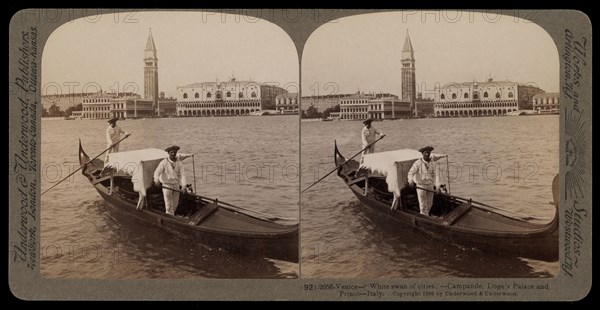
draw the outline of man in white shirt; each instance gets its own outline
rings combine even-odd
[[[361,132],[362,144],[362,148],[365,149],[362,154],[369,154],[374,153],[374,149],[375,145],[372,145],[367,148],[368,145],[374,142],[379,138],[385,136],[383,132],[371,126],[372,120],[374,119],[370,118],[362,122],[366,126],[364,126]]]
[[[109,125],[106,131],[107,147],[109,147],[121,139],[121,134],[124,134],[127,138],[131,133],[126,132],[118,126],[116,125],[118,118],[115,117],[108,120]],[[105,163],[107,162],[109,153],[115,153],[119,152],[119,148],[120,144],[115,144],[106,154]]]
[[[419,200],[420,213],[424,215],[429,215],[432,206],[435,189],[436,191],[441,192],[438,168],[435,162],[440,159],[445,157],[448,155],[438,156],[431,156],[431,152],[434,148],[429,145],[418,150],[422,153],[422,158],[415,161],[408,173],[408,181],[410,187],[418,186],[417,191],[418,200]]]
[[[177,151],[181,148],[175,145],[164,149],[170,156],[160,162],[155,171],[153,177],[155,185],[160,187],[162,183],[162,188],[165,204],[165,210],[167,214],[174,215],[179,202],[179,191],[182,187],[186,192],[189,187],[186,178],[183,165],[179,159],[178,161]]]

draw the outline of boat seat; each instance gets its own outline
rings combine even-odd
[[[165,207],[164,200],[162,194],[163,193],[147,193],[147,202],[151,208],[162,212],[165,212]]]
[[[448,226],[453,224],[459,219],[467,212],[470,210],[471,206],[470,204],[463,202],[451,212],[443,218],[442,223],[444,225]]]
[[[207,204],[194,214],[190,220],[189,224],[194,226],[197,225],[204,220],[218,209],[217,205],[210,203],[212,204]]]
[[[365,180],[365,176],[364,176],[357,178],[348,182],[347,185],[349,186],[360,182]]]

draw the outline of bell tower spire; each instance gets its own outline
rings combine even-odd
[[[152,34],[150,27],[147,43],[144,52],[144,98],[148,99],[153,101],[153,106],[159,117],[160,113],[158,103],[158,64],[157,51]]]
[[[407,28],[405,41],[401,56],[401,61],[402,65],[401,72],[401,84],[402,82],[401,95],[402,101],[406,102],[410,102],[411,107],[414,111],[416,117],[417,115],[416,102],[416,89],[415,66],[414,50],[410,38],[409,33]]]

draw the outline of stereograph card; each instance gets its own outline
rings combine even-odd
[[[592,27],[587,14],[573,10],[472,10],[212,9],[161,10],[87,9],[25,9],[14,14],[9,25],[9,280],[12,294],[22,300],[189,300],[414,301],[576,301],[588,296],[592,283]]]

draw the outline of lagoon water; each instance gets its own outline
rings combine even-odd
[[[301,196],[301,234],[302,254],[301,277],[306,278],[427,278],[450,277],[553,277],[559,272],[558,262],[550,263],[483,252],[431,239],[410,228],[399,227],[370,216],[363,211],[358,201],[340,178],[334,173]],[[552,180],[558,172],[559,160],[559,116],[555,115],[469,118],[420,119],[373,122],[374,126],[388,135],[374,146],[377,152],[405,148],[417,149],[426,145],[435,146],[434,153],[449,154],[450,187],[452,194],[473,199],[509,211],[504,214],[525,218],[537,217],[531,221],[546,222],[554,216],[551,187]],[[360,131],[363,125],[359,122],[302,122],[302,189],[307,187],[333,169],[334,140],[336,140],[341,153],[349,158],[361,149]],[[447,185],[447,173],[441,179]]]
[[[253,210],[295,220],[301,215],[301,265],[268,259],[251,259],[216,248],[207,247],[173,237],[155,229],[118,217],[107,208],[99,195],[79,172],[41,198],[41,276],[52,278],[293,278],[426,278],[453,277],[553,277],[559,272],[558,262],[551,263],[489,253],[433,240],[409,228],[398,227],[367,215],[353,194],[334,173],[301,196],[301,213],[298,209],[299,192],[333,169],[333,144],[335,139],[343,155],[350,157],[360,150],[361,122],[298,122],[298,116],[265,117],[176,118],[125,120],[117,124],[133,134],[122,143],[121,150],[155,147],[161,149],[172,144],[182,146],[181,152],[195,154],[195,179],[198,193]],[[389,135],[376,145],[376,152],[433,145],[436,152],[450,154],[450,185],[452,193],[507,210],[508,215],[519,216],[540,222],[549,221],[553,214],[551,183],[558,170],[559,116],[544,116],[399,120],[372,123]],[[77,150],[79,137],[87,154],[93,156],[105,149],[106,120],[43,120],[42,125],[42,192],[78,167]],[[193,179],[192,161],[187,160],[186,167],[188,178]],[[299,160],[301,164],[302,179],[299,185]],[[299,154],[299,138],[302,150]]]
[[[105,205],[101,197],[79,172],[44,195],[41,200],[41,272],[44,277],[77,278],[294,278],[298,276],[298,264],[267,259],[252,259],[217,248],[211,248],[176,238],[157,229],[148,228],[140,223],[117,217]],[[263,117],[177,118],[145,119],[119,121],[118,126],[133,134],[121,144],[121,151],[145,148],[164,148],[175,143],[181,147],[180,152],[195,154],[194,166],[189,159],[184,161],[188,179],[193,180],[195,170],[197,192],[203,196],[212,197],[241,207],[298,221],[298,196],[299,124],[297,116]],[[78,167],[77,152],[79,138],[88,155],[94,156],[106,148],[105,131],[108,125],[106,120],[43,120],[41,157],[42,171],[42,192]]]

